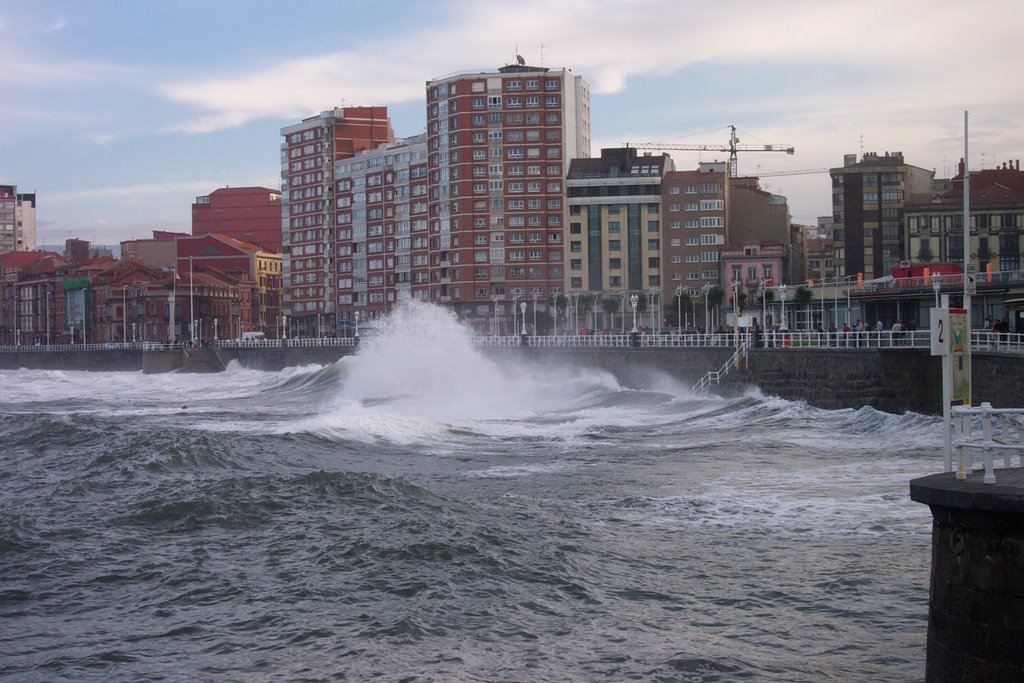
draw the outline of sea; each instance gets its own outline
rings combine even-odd
[[[824,410],[751,391],[736,396],[696,395],[689,384],[656,372],[630,379],[572,363],[543,364],[482,353],[454,315],[429,305],[405,304],[352,355],[333,364],[265,372],[233,366],[221,374],[158,374],[22,370],[0,371],[0,681],[19,681],[918,681],[924,677],[931,535],[930,511],[909,499],[908,480],[942,470],[941,418],[872,410]]]

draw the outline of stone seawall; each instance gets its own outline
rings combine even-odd
[[[910,411],[933,415],[941,412],[941,360],[922,349],[751,349],[747,366],[732,370],[712,392],[733,395],[753,385],[765,393],[827,409],[870,407],[893,413]],[[294,347],[286,348],[231,348],[205,349],[200,352],[121,350],[0,353],[0,369],[34,369],[167,372],[171,371],[218,372],[233,361],[245,368],[274,371],[287,367],[329,364],[356,351],[350,347]],[[732,348],[555,348],[509,347],[481,349],[489,357],[517,364],[576,364],[603,369],[612,373],[623,386],[644,386],[651,374],[662,372],[687,385],[693,385],[710,370],[718,370],[731,356]],[[1024,407],[1024,356],[977,352],[972,355],[973,403],[990,402],[995,407]]]
[[[908,411],[930,414],[941,414],[942,381],[941,360],[923,349],[864,349],[850,350],[810,349],[751,349],[746,366],[730,371],[720,386],[710,389],[716,393],[735,394],[750,386],[758,387],[762,392],[789,400],[802,400],[813,406],[828,409],[858,408],[866,405],[886,412],[899,413]],[[495,357],[562,363],[568,358],[574,363],[601,368],[611,372],[623,386],[641,385],[651,370],[662,371],[687,384],[694,384],[710,370],[718,370],[731,355],[731,349],[672,349],[650,348],[626,349],[505,348],[486,350]],[[1024,407],[1024,357],[1003,354],[975,353],[972,357],[973,398],[975,405],[987,400],[995,407]]]

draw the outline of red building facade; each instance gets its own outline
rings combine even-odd
[[[292,328],[300,334],[311,334],[326,321],[329,328],[334,328],[338,302],[336,255],[339,242],[336,199],[338,190],[334,175],[334,163],[393,140],[393,134],[385,106],[336,108],[282,129],[281,172],[284,203],[281,220],[283,267],[283,311],[292,321]]]
[[[282,208],[280,191],[261,187],[244,187],[240,188],[220,188],[206,196],[197,197],[192,207],[192,235],[218,233],[258,245],[266,251],[281,252],[281,218]]]

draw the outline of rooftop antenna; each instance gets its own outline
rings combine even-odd
[[[863,134],[860,134],[859,138],[860,146],[860,154],[863,159],[864,149],[864,138]]]
[[[540,48],[541,57],[540,60],[540,66],[544,68],[544,51],[545,45],[541,43]]]

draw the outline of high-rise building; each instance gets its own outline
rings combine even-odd
[[[571,160],[566,182],[567,200],[569,210],[567,292],[571,295],[589,292],[603,301],[598,305],[612,311],[613,305],[603,303],[604,298],[620,299],[620,312],[628,307],[624,302],[631,293],[643,294],[657,289],[656,302],[663,284],[662,246],[664,226],[662,220],[662,178],[674,168],[672,160],[667,154],[638,156],[635,147],[601,149],[601,158]]]
[[[906,164],[901,152],[887,153],[883,156],[866,152],[858,162],[856,154],[845,154],[843,167],[829,169],[832,182],[834,261],[837,277],[863,275],[864,279],[883,277],[907,258],[904,241],[903,221],[905,203],[917,197],[928,197],[934,172]]]
[[[36,247],[36,195],[32,193],[18,193],[15,185],[0,185],[0,254],[19,251],[34,251]]]
[[[426,83],[429,184],[429,264],[432,269],[443,269],[447,276],[430,277],[429,300],[449,304],[468,322],[484,330],[492,314],[510,315],[509,307],[519,299],[544,302],[565,289],[565,178],[570,159],[590,156],[590,117],[589,84],[571,71],[516,64],[489,71],[469,71],[430,80]]]
[[[192,207],[192,235],[216,233],[227,235],[238,240],[258,245],[266,251],[280,252],[282,230],[281,191],[260,187],[231,187],[218,189],[205,196],[197,197]]]
[[[430,264],[429,258],[427,154],[426,135],[420,135],[406,139],[399,139],[356,154],[335,164],[336,213],[337,246],[335,252],[337,297],[336,312],[341,325],[354,324],[356,312],[363,321],[387,314],[403,298],[429,299],[431,281],[444,285],[449,277],[447,263]]]
[[[708,288],[722,286],[723,282],[720,265],[722,247],[728,242],[730,184],[726,162],[709,162],[699,164],[698,170],[666,172],[662,185],[662,202],[664,213],[666,248],[663,255],[667,263],[665,269],[668,279],[665,288],[673,290],[680,285],[692,296],[703,296]]]
[[[335,108],[281,129],[281,177],[283,202],[281,220],[283,267],[283,311],[291,320],[292,329],[300,335],[315,334],[326,318],[328,327],[333,328],[337,305],[336,274],[337,226],[336,187],[334,177],[335,162],[393,140],[393,134],[385,106]]]

